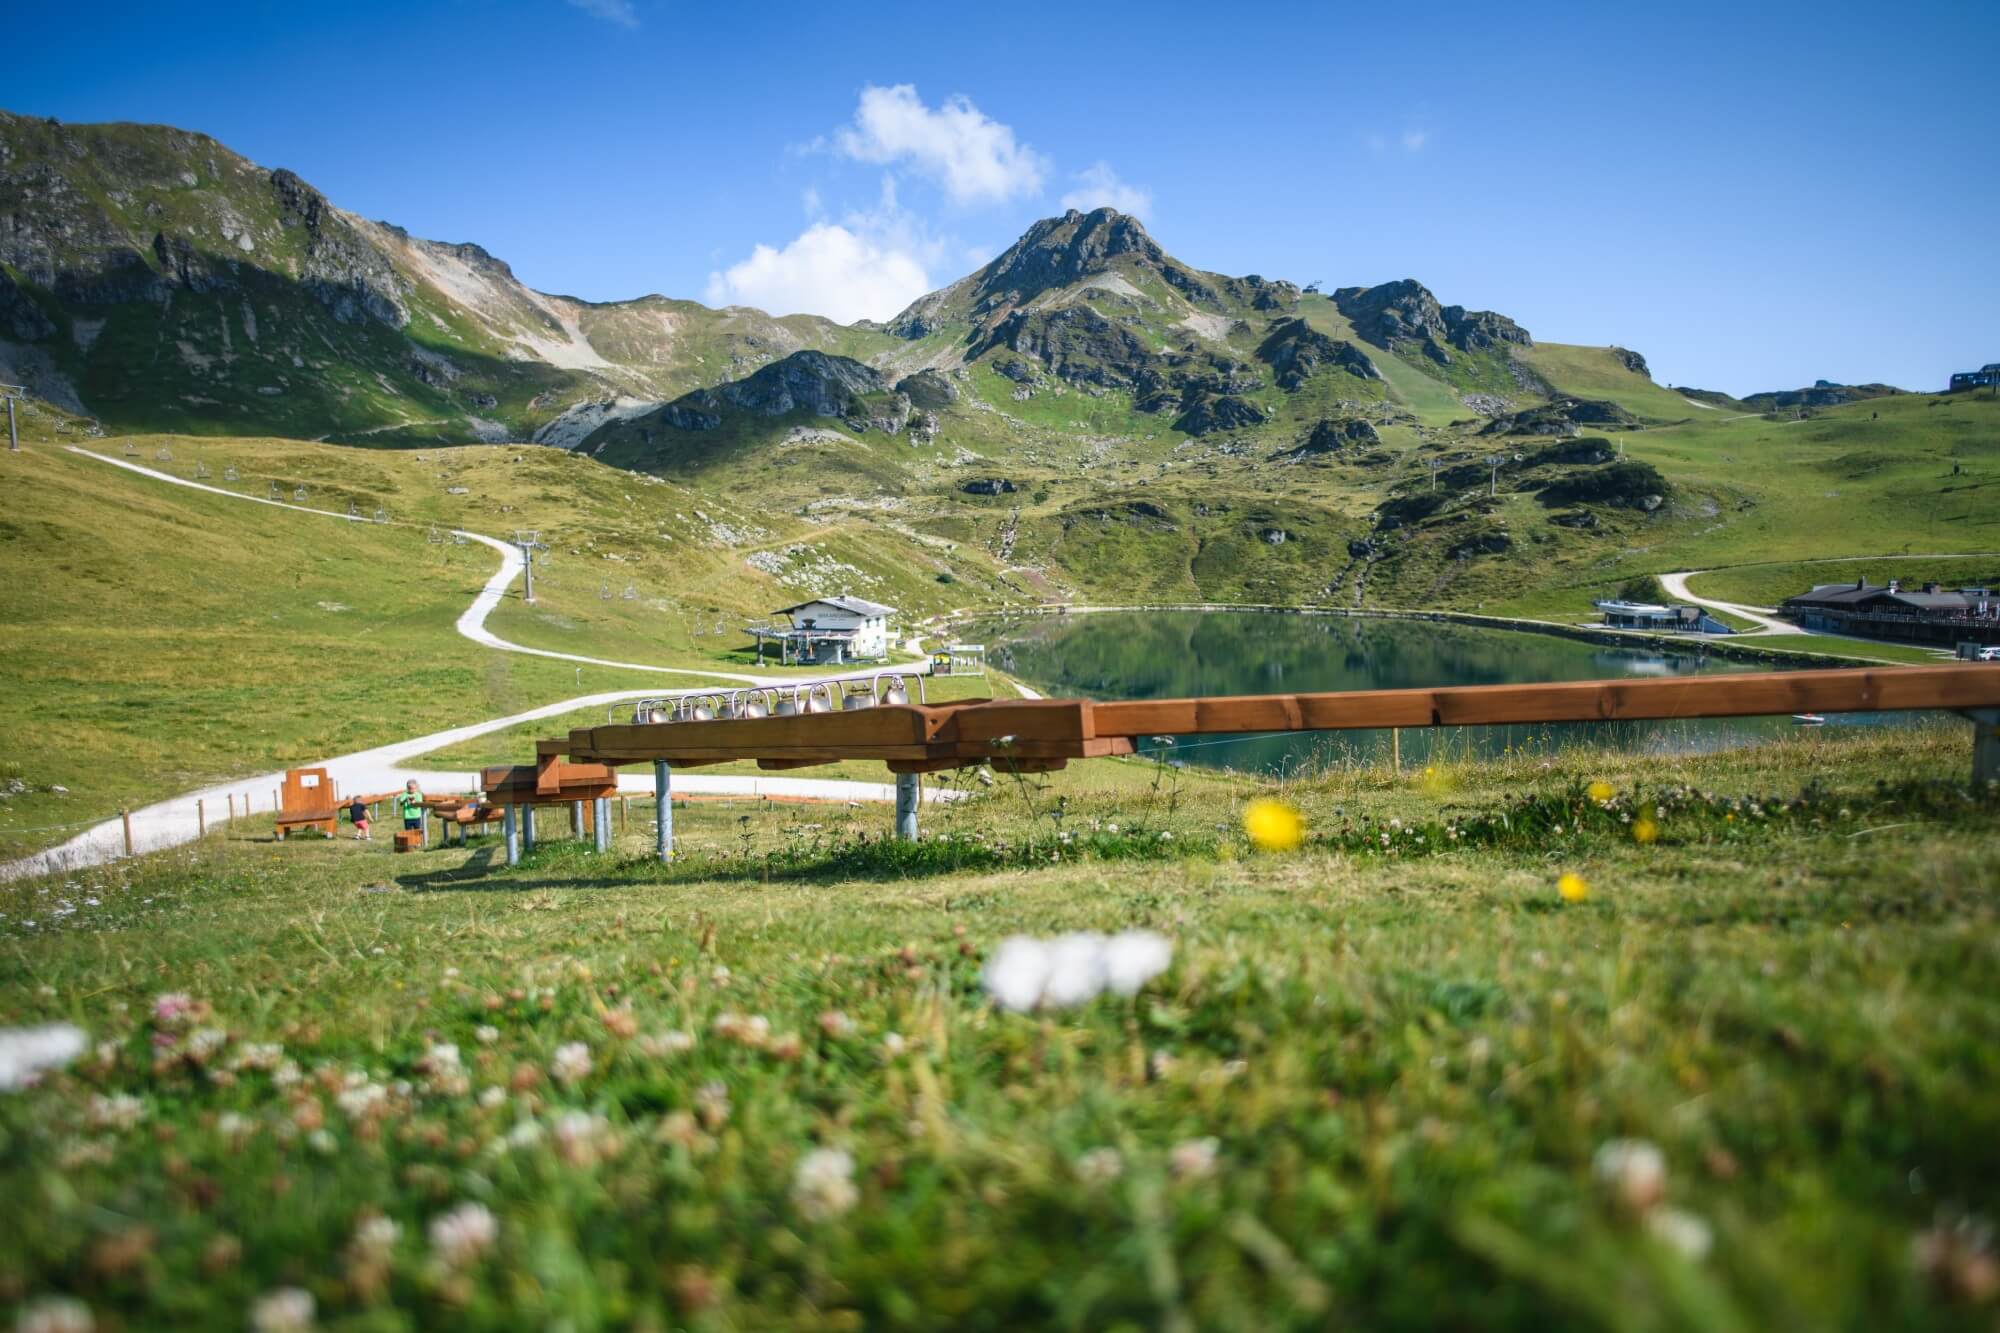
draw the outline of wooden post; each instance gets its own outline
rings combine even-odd
[[[503,808],[503,828],[506,864],[513,866],[519,863],[521,852],[517,816],[517,807],[508,805]]]
[[[918,809],[920,798],[920,779],[917,773],[898,773],[896,777],[896,838],[905,841],[915,841],[918,836]]]
[[[655,761],[654,766],[656,809],[656,857],[661,862],[669,862],[673,855],[673,836],[671,790],[671,767],[666,761]]]
[[[125,809],[120,811],[123,830],[124,855],[129,858],[134,855],[133,835],[131,825],[131,815],[129,809]]]
[[[198,797],[197,804],[198,834],[198,839],[205,838],[205,801]]]
[[[1401,773],[1400,746],[1400,728],[1391,728],[1392,767],[1397,773]]]
[[[228,808],[228,816],[232,821],[235,817],[235,801],[233,793],[227,794]]]

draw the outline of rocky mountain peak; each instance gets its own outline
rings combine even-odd
[[[1438,362],[1451,360],[1447,345],[1463,351],[1487,351],[1503,343],[1530,347],[1533,341],[1527,331],[1507,317],[1488,311],[1470,311],[1462,306],[1442,306],[1429,290],[1414,279],[1404,279],[1369,287],[1342,287],[1333,293],[1333,301],[1364,341],[1390,350],[1417,349]]]

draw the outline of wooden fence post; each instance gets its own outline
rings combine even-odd
[[[198,798],[197,803],[198,838],[205,838],[205,801]]]
[[[120,811],[123,830],[124,853],[127,858],[134,856],[133,835],[131,825],[131,818],[129,809],[125,809]]]

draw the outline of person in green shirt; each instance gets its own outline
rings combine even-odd
[[[424,816],[424,798],[415,779],[407,781],[406,790],[395,798],[395,805],[402,818],[404,830],[417,831],[422,828]]]

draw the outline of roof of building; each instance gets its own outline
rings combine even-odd
[[[1690,606],[1651,604],[1612,599],[1604,599],[1592,603],[1597,609],[1610,613],[1637,616],[1679,617],[1693,610]]]
[[[895,608],[868,600],[845,595],[817,598],[781,609],[775,614],[785,615],[819,605],[828,605],[863,617],[876,617],[894,614]]]
[[[1880,599],[1917,611],[1956,611],[1968,609],[1974,599],[1961,591],[1925,591],[1863,583],[1847,583],[1818,585],[1805,593],[1786,599],[1787,603],[1808,604],[1835,608],[1857,605],[1865,601]]]

